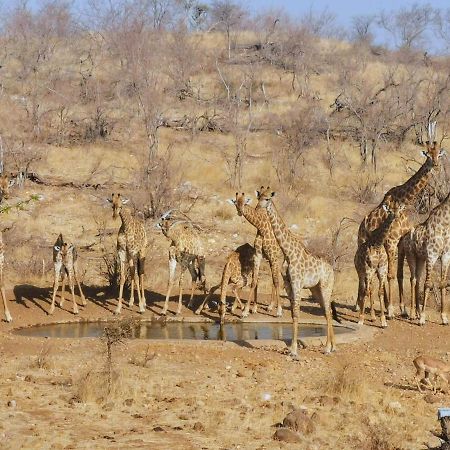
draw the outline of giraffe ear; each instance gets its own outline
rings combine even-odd
[[[250,204],[252,199],[249,197],[248,196],[245,200],[245,205],[246,205]]]
[[[57,245],[55,245],[54,248],[55,251],[59,252],[61,248]]]
[[[231,198],[226,200],[229,204],[236,205],[236,200]]]
[[[8,183],[8,186],[11,187],[15,184],[16,180],[15,177],[14,179],[10,179]]]
[[[260,191],[256,190],[255,193],[257,199],[259,199],[260,195]]]
[[[106,199],[108,203],[112,204],[113,203],[112,199],[108,198]]]
[[[420,150],[422,151],[420,152],[422,156],[428,157],[428,153],[424,150]]]
[[[385,212],[388,212],[389,210],[389,209],[386,204],[383,204],[382,207]]]
[[[276,192],[272,192],[271,195],[271,197],[275,197],[276,196]]]
[[[122,198],[121,200],[122,204],[127,204],[129,201],[129,199],[127,198]]]
[[[444,149],[440,149],[438,156],[439,157],[447,156],[446,155],[446,150]]]

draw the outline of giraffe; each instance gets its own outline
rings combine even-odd
[[[5,260],[4,254],[5,250],[5,246],[3,240],[3,234],[4,233],[0,232],[0,292],[2,297],[4,308],[5,319],[8,323],[12,321],[12,317],[8,308],[7,303],[4,286],[3,271]],[[6,174],[0,174],[0,204],[3,199],[9,199],[9,188],[14,184],[14,180],[10,180],[9,176]]]
[[[426,186],[433,170],[439,166],[440,160],[444,152],[437,144],[435,140],[436,130],[436,122],[429,123],[428,132],[429,139],[426,143],[426,149],[421,153],[426,157],[425,161],[416,173],[401,185],[391,188],[385,195],[382,202],[364,218],[359,227],[358,234],[358,246],[367,240],[372,232],[378,228],[388,215],[383,206],[384,205],[391,209],[400,204],[407,206],[411,204],[423,190]],[[395,219],[385,240],[384,246],[387,254],[388,262],[388,318],[392,319],[394,315],[392,288],[393,281],[396,275],[395,266],[397,251],[397,247],[401,237],[411,229],[411,225],[404,209]],[[403,303],[400,303],[400,311],[403,316],[407,316],[406,308]]]
[[[4,263],[5,262],[4,253],[5,248],[3,240],[3,234],[4,233],[0,232],[0,292],[2,297],[4,309],[5,318],[6,322],[10,322],[12,321],[12,317],[10,313],[7,305],[7,301],[5,293],[3,273]]]
[[[257,313],[257,288],[259,276],[260,263],[263,256],[268,260],[272,275],[272,286],[271,301],[267,309],[268,311],[272,310],[276,301],[277,305],[276,317],[282,317],[282,307],[280,293],[280,280],[281,268],[283,261],[283,254],[273,232],[267,213],[264,209],[256,209],[249,206],[250,199],[246,198],[244,193],[236,193],[235,199],[229,199],[228,202],[236,206],[238,216],[244,216],[247,221],[257,228],[257,232],[254,243],[256,254],[254,274],[250,297],[243,312],[242,317],[247,317],[249,313],[250,301],[253,295],[254,301],[253,313]]]
[[[448,319],[445,307],[446,303],[445,297],[447,284],[447,276],[450,260],[450,193],[442,202],[432,210],[428,218],[405,235],[400,242],[399,249],[398,277],[399,281],[400,296],[403,297],[403,269],[404,259],[406,256],[410,270],[411,300],[410,318],[419,318],[419,324],[424,325],[426,321],[426,305],[430,291],[433,286],[432,279],[432,272],[437,260],[441,259],[440,289],[441,297],[441,321],[443,325],[448,325]],[[420,289],[424,268],[425,272],[424,294],[422,309],[420,312]]]
[[[191,295],[187,308],[191,308],[194,291],[197,286],[201,287],[206,295],[205,260],[205,254],[202,241],[198,233],[191,222],[170,217],[170,211],[162,215],[158,226],[166,237],[170,240],[171,244],[169,248],[169,271],[168,288],[163,309],[161,313],[163,315],[167,314],[170,295],[175,279],[175,274],[177,263],[179,263],[181,268],[179,279],[179,300],[176,315],[181,314],[182,300],[182,288],[185,270],[188,269],[191,275],[192,282],[191,287]]]
[[[53,247],[54,277],[54,285],[51,306],[48,314],[51,315],[54,313],[56,296],[59,285],[59,280],[62,279],[61,295],[60,300],[60,307],[62,307],[64,301],[65,287],[65,280],[67,275],[69,280],[69,284],[72,296],[73,306],[73,313],[78,315],[78,307],[75,300],[74,287],[74,280],[76,281],[80,294],[83,306],[86,306],[86,300],[80,285],[77,274],[77,252],[74,246],[64,241],[62,234],[59,235]]]
[[[139,304],[139,312],[144,314],[146,305],[144,286],[144,275],[145,261],[147,246],[147,237],[144,223],[138,219],[132,216],[131,211],[122,205],[127,204],[129,200],[121,197],[120,193],[113,193],[111,197],[108,201],[112,204],[113,214],[113,219],[120,217],[122,222],[118,233],[117,242],[117,252],[120,265],[120,283],[118,304],[114,314],[120,314],[122,306],[122,300],[126,274],[125,271],[125,263],[127,263],[131,271],[131,290],[129,304],[130,309],[134,303],[134,283],[138,294]]]
[[[226,295],[228,285],[231,285],[235,299],[232,306],[231,311],[234,314],[237,302],[242,309],[243,307],[238,292],[242,287],[251,286],[254,274],[256,254],[255,248],[249,244],[245,243],[229,254],[225,265],[222,274],[221,282],[210,289],[209,293],[204,300],[195,313],[200,314],[208,300],[219,287],[221,288],[220,309],[221,324],[224,323],[226,308]],[[252,301],[250,296],[248,302]]]
[[[359,282],[357,303],[360,310],[359,325],[364,324],[365,304],[368,297],[370,301],[372,320],[375,320],[375,315],[372,294],[372,287],[373,279],[376,274],[378,278],[378,294],[380,302],[381,325],[384,329],[387,325],[384,310],[384,297],[386,293],[386,285],[388,266],[387,255],[384,246],[384,242],[395,219],[401,211],[403,204],[397,209],[389,210],[387,206],[383,205],[388,214],[387,219],[375,230],[371,234],[365,242],[358,246],[354,260],[355,268],[358,274]]]
[[[290,354],[297,357],[298,324],[301,290],[305,288],[310,290],[314,297],[318,298],[324,310],[327,324],[327,340],[325,350],[327,354],[335,349],[335,340],[332,319],[331,297],[334,281],[334,274],[331,265],[310,253],[304,246],[300,238],[289,230],[280,216],[273,203],[275,192],[271,192],[270,188],[261,187],[261,191],[258,194],[258,202],[257,207],[266,209],[274,234],[288,264],[287,275],[287,281],[290,285],[290,296],[293,325],[293,334]]]

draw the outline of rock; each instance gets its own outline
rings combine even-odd
[[[9,400],[7,404],[7,406],[12,408],[16,408],[17,404],[15,400]]]
[[[159,426],[157,426],[153,428],[153,431],[156,432],[161,432],[165,431],[163,427]]]
[[[298,432],[302,434],[309,435],[315,431],[315,425],[313,421],[307,414],[305,410],[299,409],[295,409],[288,414],[283,421],[283,426],[290,429]]]
[[[287,428],[280,428],[278,429],[277,429],[273,436],[273,439],[276,440],[284,442],[293,443],[297,443],[301,442],[301,438],[300,435],[293,431]]]
[[[127,399],[124,402],[125,405],[129,407],[130,406],[133,404],[134,400],[131,398]]]
[[[397,401],[393,401],[389,403],[388,406],[391,410],[398,411],[402,409],[402,408],[401,404]]]
[[[202,432],[205,431],[205,427],[204,426],[201,422],[197,421],[193,426],[193,430],[198,432]]]
[[[327,407],[335,405],[339,402],[339,398],[337,397],[332,397],[328,396],[324,395],[326,396],[321,396],[319,399],[319,405]]]
[[[439,398],[435,395],[431,393],[430,393],[426,395],[425,394],[424,399],[427,403],[432,404],[439,402]]]

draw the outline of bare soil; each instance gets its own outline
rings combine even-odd
[[[2,363],[0,370],[0,447],[7,449],[151,448],[166,449],[257,449],[298,448],[368,449],[387,448],[421,449],[439,442],[430,432],[439,430],[436,414],[438,406],[448,406],[449,395],[444,393],[433,395],[420,393],[414,385],[412,359],[422,353],[448,358],[449,330],[438,324],[437,313],[424,328],[400,319],[390,321],[387,329],[381,330],[369,321],[367,326],[375,330],[372,339],[340,345],[334,354],[324,355],[319,345],[300,350],[300,361],[292,360],[282,342],[268,342],[259,347],[251,343],[172,341],[129,341],[113,350],[113,385],[110,393],[101,398],[105,382],[105,348],[100,339],[48,339],[21,337],[11,333],[14,327],[57,321],[110,318],[116,302],[111,292],[93,288],[86,289],[89,300],[78,317],[72,315],[69,301],[51,317],[47,315],[51,289],[20,285],[9,292],[11,311],[15,322],[0,324],[0,352]],[[271,438],[292,407],[304,408],[315,424],[312,434],[300,434],[300,443],[282,443]],[[157,315],[162,306],[162,289],[157,293],[148,291],[146,319]],[[321,311],[315,305],[306,302],[304,319],[317,318]],[[357,318],[348,305],[337,308],[344,319],[354,322]],[[122,316],[137,316],[137,306],[132,312],[125,305]],[[270,319],[263,307],[256,317]],[[284,320],[289,318],[288,306],[285,302]],[[193,315],[184,307],[182,316]]]

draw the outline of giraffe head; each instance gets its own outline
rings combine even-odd
[[[256,208],[267,208],[272,201],[273,197],[277,194],[275,192],[271,191],[270,187],[268,185],[267,187],[261,186],[260,190],[255,192],[257,196],[258,200],[258,203]]]
[[[251,202],[251,199],[247,197],[246,199],[245,194],[245,193],[238,194],[240,193],[236,192],[235,199],[229,199],[228,202],[235,205],[239,216],[242,216],[243,212],[243,207]]]
[[[428,139],[425,144],[425,149],[421,152],[434,167],[438,167],[440,162],[440,158],[445,154],[445,150],[442,149],[440,145],[437,144],[436,137],[436,122],[431,122],[428,126]]]
[[[114,192],[111,197],[111,198],[107,200],[112,204],[113,212],[113,219],[116,219],[120,213],[121,209],[122,209],[123,205],[129,202],[129,199],[123,198],[122,198],[120,193],[115,194]]]
[[[9,175],[5,174],[1,174],[0,177],[0,201],[3,199],[8,199],[9,197],[9,191],[10,187],[14,185],[15,181],[14,179],[11,179]]]
[[[54,256],[60,255],[63,262],[67,261],[67,257],[73,250],[73,244],[69,244],[63,240],[62,234],[60,233],[55,243],[53,248]]]

